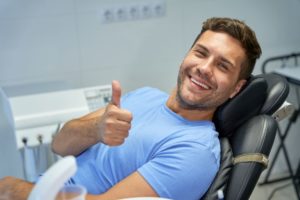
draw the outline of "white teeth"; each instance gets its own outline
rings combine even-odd
[[[196,84],[200,86],[201,87],[206,88],[204,89],[209,89],[209,86],[206,85],[200,82],[199,82],[196,80],[192,78],[191,77],[191,81]]]

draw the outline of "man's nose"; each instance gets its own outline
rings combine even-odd
[[[213,62],[211,60],[207,60],[204,62],[202,62],[197,65],[197,70],[198,70],[200,74],[205,75],[209,77],[213,76],[212,75],[213,66]]]

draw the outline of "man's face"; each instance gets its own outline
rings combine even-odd
[[[181,106],[187,109],[203,109],[214,110],[228,99],[235,96],[246,81],[247,80],[238,80],[242,64],[246,59],[245,51],[238,40],[225,33],[209,31],[205,31],[188,53],[181,65],[178,77],[177,94],[177,100]]]

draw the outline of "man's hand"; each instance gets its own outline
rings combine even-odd
[[[14,199],[21,200],[26,200],[30,193],[33,187],[33,184],[30,183],[13,177],[6,177],[2,179],[0,179],[0,200],[10,200]]]
[[[121,87],[119,82],[117,81],[113,81],[112,84],[112,100],[107,106],[104,113],[100,119],[99,123],[98,124],[100,134],[100,138],[101,142],[108,145],[113,146],[121,145],[124,141],[127,136],[128,136],[130,128],[131,128],[132,114],[128,111],[120,108],[121,91]]]

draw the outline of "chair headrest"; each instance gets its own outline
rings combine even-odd
[[[283,103],[286,99],[289,93],[289,85],[286,79],[283,77],[279,75],[272,73],[268,73],[270,74],[265,74],[259,75],[256,77],[260,77],[265,79],[267,83],[268,87],[267,90],[267,97],[263,106],[260,113],[263,114],[272,115]]]
[[[252,76],[247,82],[247,83],[237,96],[229,100],[219,107],[216,112],[213,120],[215,123],[216,127],[220,134],[220,137],[229,136],[233,133],[233,131],[246,121],[252,117],[259,114],[267,114],[269,115],[276,111],[282,104],[288,95],[289,89],[287,81],[282,77],[278,75],[274,74],[261,74],[263,75]]]
[[[267,95],[267,84],[264,78],[256,77],[252,77],[247,81],[246,85],[238,95],[231,99],[226,102],[218,108],[214,116],[214,120],[217,130],[219,131],[220,137],[225,136],[230,136],[234,130],[247,120],[252,117],[258,114],[260,110],[263,105]]]

